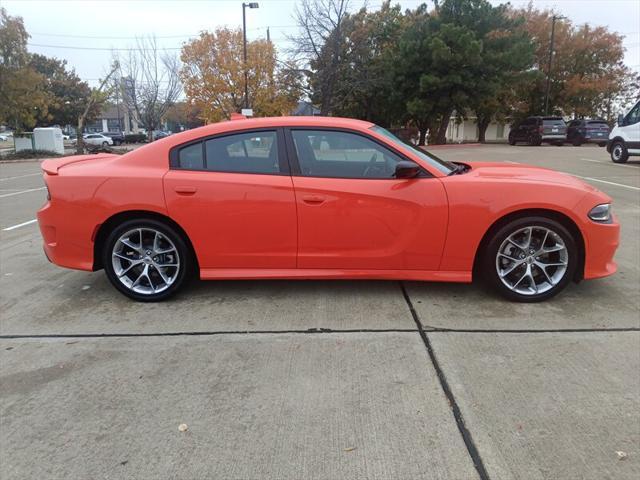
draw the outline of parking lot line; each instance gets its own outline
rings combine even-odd
[[[609,161],[603,161],[587,158],[580,158],[580,160],[606,165],[610,165],[618,167],[631,168],[637,169],[638,168],[630,165],[617,164],[613,162]]]
[[[4,198],[22,194],[31,192],[38,191],[46,189],[46,187],[41,187],[37,188],[29,189],[21,191],[4,194],[0,195],[0,198]]]
[[[36,219],[32,219],[32,220],[8,227],[3,229],[3,231],[9,231],[25,226],[35,223],[38,220]]]
[[[594,178],[592,177],[587,177],[574,174],[572,175],[574,176],[583,179],[602,183],[620,187],[630,189],[637,191],[640,191],[640,188],[628,185],[612,182]]]
[[[40,173],[35,173],[20,175],[8,177],[4,177],[0,178],[0,182],[5,181],[16,179],[29,177],[36,176],[40,176],[43,174],[39,172]]]

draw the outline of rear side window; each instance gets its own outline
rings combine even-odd
[[[179,168],[200,170],[204,168],[203,152],[202,143],[197,143],[180,149],[178,157]]]
[[[206,169],[210,171],[266,174],[281,174],[278,151],[276,131],[262,131],[230,135],[205,141],[206,161]]]

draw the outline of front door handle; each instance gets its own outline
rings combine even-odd
[[[176,193],[183,195],[192,195],[196,193],[197,189],[196,187],[188,186],[175,186],[174,189]]]
[[[305,203],[310,204],[316,205],[324,203],[324,201],[327,199],[323,196],[317,195],[304,195],[302,198]]]

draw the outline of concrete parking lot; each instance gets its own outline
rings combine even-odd
[[[609,278],[573,285],[552,301],[530,305],[509,303],[474,285],[363,281],[261,281],[197,282],[173,300],[159,304],[134,303],[113,290],[102,272],[88,273],[60,269],[46,262],[34,214],[46,197],[37,162],[0,164],[0,479],[170,478],[279,479],[638,479],[640,470],[640,162],[613,165],[604,149],[594,146],[449,146],[432,150],[447,160],[519,162],[548,167],[576,175],[612,196],[622,227],[622,241],[616,257],[620,272]]]

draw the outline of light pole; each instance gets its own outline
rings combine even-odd
[[[555,31],[555,26],[556,20],[567,18],[561,15],[552,15],[552,26],[551,31],[549,53],[547,75],[545,95],[544,106],[544,111],[545,115],[548,114],[548,106],[550,90],[551,74],[553,54]]]
[[[244,70],[244,104],[246,109],[250,108],[249,107],[248,94],[248,82],[247,59],[247,49],[246,26],[246,8],[254,9],[259,8],[259,4],[256,2],[246,3],[242,2],[243,14],[243,48]]]

